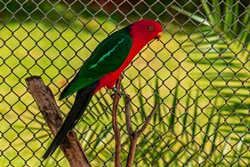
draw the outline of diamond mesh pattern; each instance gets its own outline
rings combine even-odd
[[[81,65],[86,60],[97,45],[105,38],[122,27],[142,18],[147,18],[156,20],[164,26],[163,38],[159,42],[153,41],[144,48],[125,71],[122,83],[124,92],[130,94],[132,101],[132,119],[134,128],[140,127],[156,101],[160,102],[160,107],[147,129],[139,140],[135,160],[135,166],[246,166],[250,164],[249,143],[250,139],[249,130],[250,123],[249,114],[250,101],[249,50],[249,1],[228,0],[195,0],[184,1],[176,0],[169,2],[161,0],[151,1],[130,1],[114,0],[82,1],[66,0],[62,1],[50,0],[45,1],[29,0],[21,0],[11,1],[6,0],[0,2],[0,123],[0,166],[69,166],[60,150],[44,162],[41,157],[51,141],[52,137],[40,113],[27,89],[24,79],[32,75],[40,75],[57,97],[65,84],[71,80]],[[114,160],[114,136],[111,124],[111,109],[112,101],[109,90],[104,89],[94,96],[81,122],[77,125],[76,130],[92,166],[113,166]],[[124,107],[124,100],[121,100],[119,107],[119,122],[122,132],[122,148],[121,159],[124,167],[129,146],[125,128]],[[64,101],[58,101],[62,112],[66,115],[75,97],[71,97]]]

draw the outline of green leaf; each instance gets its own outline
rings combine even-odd
[[[178,84],[178,80],[176,83],[176,85],[177,85],[175,89],[174,96],[173,94],[172,108],[170,112],[171,114],[169,121],[169,126],[171,131],[174,132],[174,128],[176,113],[176,108],[178,97],[177,99],[178,93],[178,86],[179,88]]]
[[[208,119],[208,124],[207,122],[206,130],[204,135],[202,144],[201,145],[201,150],[205,150],[205,146],[207,142],[207,138],[209,137],[209,133],[211,130],[211,126],[215,111],[217,110],[215,109],[217,108],[213,107],[211,111],[211,113]],[[216,106],[217,104],[218,98],[216,98],[214,102],[214,106]]]
[[[210,22],[214,25],[215,24],[215,20],[212,14],[210,13],[212,13],[206,1],[205,0],[201,0],[203,6],[203,10],[204,9],[207,16]]]
[[[198,109],[199,99],[199,90],[197,90],[196,95],[195,102],[194,113],[192,123],[193,127],[192,125],[192,134],[191,132],[192,140],[193,145],[195,140],[194,137],[195,139],[196,124],[197,124],[196,121]]]
[[[183,14],[188,16],[194,20],[197,21],[202,24],[207,26],[211,26],[211,24],[205,19],[200,16],[199,16],[187,11],[187,10],[182,9],[179,7],[175,5],[171,5],[171,8]]]
[[[186,130],[186,126],[187,122],[188,112],[190,108],[189,104],[190,102],[191,96],[190,92],[191,94],[191,88],[188,92],[185,106],[185,111],[184,116],[182,122],[183,122],[182,135],[184,135],[184,133]]]
[[[221,27],[221,23],[222,24],[224,23],[220,22],[220,16],[222,15],[221,10],[220,1],[218,0],[212,0],[212,4],[214,9],[215,9],[215,13],[214,11],[213,15],[215,22],[215,23],[217,27]]]
[[[211,150],[209,154],[209,157],[211,157],[213,156],[211,155],[216,156],[216,154],[213,154],[216,149],[217,145],[214,143],[216,143],[218,131],[220,123],[221,116],[222,115],[218,114],[218,117],[216,125],[215,132],[213,136],[212,144],[210,150]]]

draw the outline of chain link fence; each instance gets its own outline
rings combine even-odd
[[[96,46],[105,38],[122,27],[142,18],[148,18],[158,21],[164,27],[163,36],[160,41],[153,41],[145,47],[124,72],[123,86],[122,90],[131,96],[132,100],[131,110],[132,114],[133,128],[139,128],[142,124],[156,102],[160,102],[160,107],[146,130],[138,142],[134,166],[248,166],[250,157],[249,148],[250,137],[249,132],[250,121],[249,112],[250,103],[249,92],[250,84],[249,77],[249,9],[249,0],[204,0],[184,1],[176,0],[169,2],[163,0],[149,1],[130,1],[114,0],[82,1],[66,0],[62,1],[46,0],[19,0],[11,1],[5,0],[0,2],[0,134],[0,166],[69,166],[59,148],[52,157],[44,161],[40,158],[52,140],[52,136],[42,116],[27,89],[24,79],[32,75],[37,75],[42,77],[46,84],[50,87],[57,99],[65,84],[71,80],[84,61],[88,58]],[[104,89],[94,96],[82,119],[75,128],[90,161],[93,166],[114,166],[114,136],[111,124],[111,111],[112,101],[109,90]],[[122,134],[122,148],[121,159],[124,167],[128,150],[128,137],[126,133],[124,110],[124,100],[120,101],[118,120]],[[64,115],[70,110],[74,97],[58,102]]]

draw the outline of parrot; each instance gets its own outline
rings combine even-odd
[[[97,92],[102,88],[105,87],[109,89],[113,89],[115,83],[123,71],[131,62],[135,56],[139,53],[141,49],[151,41],[155,39],[160,39],[162,35],[162,26],[157,22],[153,20],[147,19],[141,19],[115,32],[102,41],[95,49],[87,60],[85,61],[80,69],[73,79],[64,89],[60,95],[59,100],[61,100],[75,93],[76,91],[76,97],[72,107],[69,112],[63,124],[56,135],[54,139],[48,148],[42,158],[45,159],[52,154],[64,139],[68,132],[73,129],[83,114],[89,103],[93,95]]]

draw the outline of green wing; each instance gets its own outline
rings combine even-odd
[[[116,71],[123,63],[126,59],[132,46],[132,40],[130,36],[125,34],[123,34],[115,33],[109,37],[99,44],[92,54],[88,59],[83,65],[80,70],[76,76],[71,82],[63,91],[59,99],[62,99],[87,86],[93,83],[98,80],[106,74],[110,72]]]

